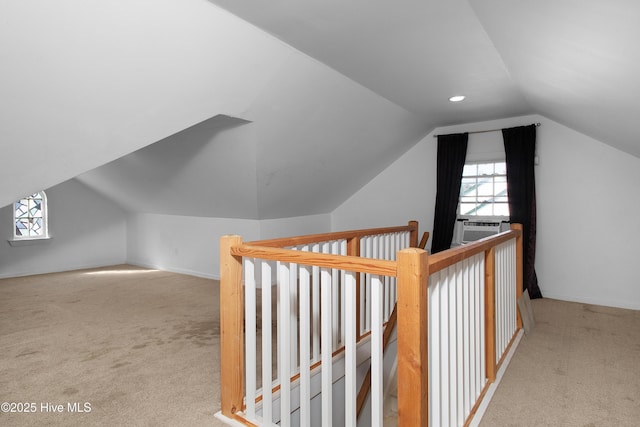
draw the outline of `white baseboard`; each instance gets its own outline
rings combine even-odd
[[[225,416],[219,411],[214,414],[215,417],[224,423],[230,426],[239,427],[246,427],[246,425],[239,422],[233,419],[229,418]]]
[[[545,291],[543,294],[544,298],[554,299],[569,302],[573,302],[594,305],[612,307],[636,310],[640,310],[640,302],[636,301],[600,299],[580,296],[571,296],[567,295],[550,293]]]
[[[220,280],[220,276],[208,273],[175,267],[163,265],[159,265],[142,261],[132,260],[128,260],[127,264],[133,265],[135,266],[171,272],[209,279]]]
[[[501,380],[518,346],[521,339],[524,334],[524,330],[520,329],[507,354],[504,359],[498,372],[497,372],[495,381],[490,385],[474,416],[471,420],[469,424],[470,427],[475,427],[479,426],[481,420],[492,399],[493,395],[498,387]]]
[[[7,273],[0,273],[0,279],[19,277],[31,276],[44,274],[57,273],[79,270],[91,269],[96,268],[109,267],[115,265],[119,265],[126,264],[126,260],[115,260],[110,262],[95,264],[82,264],[63,266],[58,268],[52,269],[48,269],[17,272]]]

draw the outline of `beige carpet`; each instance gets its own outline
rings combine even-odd
[[[35,413],[0,413],[0,426],[221,426],[213,414],[219,410],[219,302],[218,281],[158,271],[150,271],[128,266],[117,266],[109,269],[91,270],[0,280],[0,402],[26,403],[27,409],[35,409]],[[90,412],[70,413],[69,409],[90,408]],[[62,405],[62,412],[52,412],[58,405]]]
[[[523,338],[482,420],[481,427],[500,426],[576,426],[585,427],[608,426],[640,426],[640,311],[619,309],[546,299],[532,301],[537,325],[530,335]]]
[[[0,402],[35,403],[35,413],[0,413],[0,426],[222,426],[213,414],[219,409],[219,294],[217,281],[127,266],[0,280]],[[543,299],[532,301],[537,323],[533,333],[523,339],[482,421],[482,426],[640,426],[640,312]],[[70,413],[68,407],[86,409],[85,402],[90,405],[90,412]],[[63,412],[50,412],[59,405],[63,405]]]

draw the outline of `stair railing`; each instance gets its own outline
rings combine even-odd
[[[398,257],[398,426],[439,426],[468,425],[473,418],[522,326],[521,319],[516,309],[518,299],[522,291],[522,225],[512,223],[511,230],[462,246],[429,256],[414,249],[403,250]]]
[[[345,426],[356,423],[357,386],[361,381],[356,372],[356,367],[362,357],[358,349],[366,341],[371,347],[371,364],[376,367],[372,376],[376,384],[382,385],[382,359],[383,325],[392,315],[396,297],[396,254],[404,248],[417,245],[418,222],[412,221],[406,226],[352,231],[243,243],[239,236],[224,236],[221,240],[221,349],[222,415],[248,425],[290,425],[294,411],[303,425],[309,425],[311,414],[311,399],[321,399],[322,426],[332,426],[334,414],[343,414]],[[344,377],[344,408],[334,407],[332,393],[335,374]],[[277,297],[277,317],[270,312],[273,284]],[[271,322],[277,318],[276,344],[272,348]],[[321,395],[312,395],[316,382],[321,383]],[[379,385],[375,390],[381,400],[382,389]],[[344,367],[333,367],[337,359]],[[272,357],[278,355],[276,364]],[[256,311],[259,301],[262,307]]]
[[[358,346],[368,339],[371,347],[371,426],[382,426],[382,370],[383,324],[393,317],[393,300],[397,300],[398,426],[467,425],[473,417],[522,327],[515,303],[522,290],[522,227],[515,223],[510,231],[431,256],[417,247],[417,222],[406,227],[318,235],[243,244],[238,236],[224,236],[221,243],[221,345],[222,415],[246,425],[291,425],[294,409],[300,425],[356,425]],[[277,380],[272,383],[270,352],[263,349],[271,345],[269,307],[272,278],[277,285],[278,305],[278,349]],[[398,258],[384,259],[391,249],[382,249],[378,234],[409,233],[408,243],[394,243]],[[317,380],[321,383],[321,424],[312,423],[310,402],[312,383]],[[343,364],[344,400],[335,408],[332,396],[336,360]],[[261,330],[263,387],[257,388],[256,335],[257,328]],[[261,329],[257,322],[255,277],[263,281]],[[319,316],[319,355],[315,355],[313,316]],[[296,317],[308,307],[309,319]],[[378,254],[382,259],[369,258],[361,254]],[[312,304],[323,301],[317,311]],[[310,331],[308,341],[304,331]]]

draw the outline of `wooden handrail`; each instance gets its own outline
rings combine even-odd
[[[517,262],[516,279],[518,288],[516,297],[522,292],[522,226],[512,224],[511,230],[453,249],[429,256],[415,245],[424,249],[428,238],[427,232],[418,244],[417,223],[411,222],[406,226],[349,231],[243,243],[239,236],[224,236],[221,240],[221,345],[222,349],[221,392],[221,408],[223,415],[231,418],[242,417],[237,413],[244,409],[244,376],[242,270],[242,257],[248,257],[388,276],[398,277],[398,302],[392,313],[384,333],[383,346],[385,347],[395,323],[398,329],[398,403],[399,425],[427,425],[427,349],[426,334],[428,318],[428,279],[429,275],[482,252],[489,258],[495,246],[515,238],[517,250],[516,255]],[[359,257],[359,241],[362,236],[411,231],[410,241],[412,248],[400,251],[397,262],[370,258]],[[282,247],[338,240],[347,239],[348,255],[336,255],[288,249]],[[490,379],[495,375],[496,353],[486,356],[487,366],[487,374]],[[361,388],[358,398],[358,413],[367,394]],[[486,284],[493,283],[491,268],[493,262],[489,260]],[[487,299],[492,300],[491,292],[487,290]],[[522,326],[518,312],[518,329]],[[494,349],[495,345],[487,343],[487,347]],[[487,318],[488,325],[494,323]],[[492,310],[487,307],[485,314]]]
[[[481,239],[477,241],[443,251],[429,256],[429,267],[430,275],[434,273],[480,253],[484,252],[497,245],[510,240],[516,238],[522,234],[521,230],[516,228],[491,236]]]
[[[396,262],[392,261],[341,255],[336,255],[277,248],[256,246],[246,244],[231,247],[230,250],[232,255],[244,257],[251,257],[269,260],[275,260],[294,263],[304,265],[311,265],[328,268],[332,268],[350,271],[392,276],[396,276]]]
[[[411,220],[407,226],[401,226],[378,228],[356,230],[336,232],[299,236],[249,242],[246,243],[252,246],[275,247],[284,247],[295,246],[313,243],[324,242],[377,235],[395,233],[405,231],[417,231],[418,223]]]

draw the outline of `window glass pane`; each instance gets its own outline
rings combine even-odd
[[[478,208],[475,214],[477,215],[484,216],[489,216],[493,215],[493,205],[489,203],[490,204],[484,203],[478,204]]]
[[[27,202],[27,201],[28,200],[24,199],[17,202],[15,202],[15,217],[18,218],[24,217],[28,215]]]
[[[509,213],[508,204],[504,203],[498,203],[494,205],[494,215],[505,216],[509,216]]]
[[[509,216],[506,174],[506,166],[505,162],[493,162],[489,163],[467,164],[464,168],[463,176],[461,186],[459,211],[461,215],[494,216]]]
[[[29,224],[29,220],[27,219],[18,219],[20,220],[16,220],[16,236],[28,236]]]
[[[491,196],[494,194],[493,181],[491,178],[483,177],[478,179],[478,195],[481,196]]]
[[[476,204],[474,203],[461,203],[460,206],[460,212],[462,215],[466,215],[475,214],[474,212],[476,208]]]
[[[40,217],[42,216],[41,207],[41,200],[39,199],[29,199],[29,215],[32,217]]]
[[[470,197],[466,196],[460,198],[460,203],[466,203],[475,204],[477,201],[475,196]]]
[[[42,218],[31,218],[31,222],[30,233],[31,236],[38,236],[42,235],[42,230],[43,232],[42,225]]]
[[[506,196],[507,194],[507,183],[498,181],[498,178],[496,178],[495,186],[494,191],[495,191],[495,195]]]
[[[46,199],[44,193],[40,192],[24,198],[14,203],[14,213],[13,217],[15,230],[15,237],[47,237],[46,204]]]
[[[477,192],[476,190],[477,186],[476,179],[474,178],[462,178],[461,191],[461,196],[475,196]]]
[[[475,164],[465,164],[463,170],[463,177],[466,176],[476,176],[477,174],[477,165]]]
[[[478,164],[478,175],[493,175],[494,173],[494,164],[492,163],[486,163],[484,164]]]

